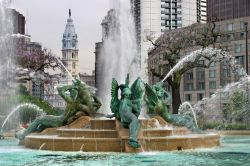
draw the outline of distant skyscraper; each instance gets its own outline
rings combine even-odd
[[[219,20],[225,20],[238,18],[243,17],[250,16],[250,1],[248,0],[207,0],[207,16],[208,21],[212,21],[216,19]]]
[[[63,36],[62,43],[62,60],[68,70],[72,75],[72,76],[76,78],[79,73],[79,66],[78,47],[78,43],[77,34],[74,27],[73,21],[71,17],[71,10],[69,10],[69,17],[67,20],[67,22]]]
[[[148,1],[142,0],[131,0],[133,6],[133,10],[136,28],[137,33],[137,37],[138,47],[140,59],[140,65],[142,73],[141,74],[144,80],[147,81],[148,79],[148,69],[147,65],[148,51],[152,45],[147,39],[147,37],[150,33],[156,40],[165,30],[169,30],[187,26],[197,22],[206,22],[206,0],[152,0]]]
[[[103,48],[103,41],[108,38],[109,34],[110,36],[111,28],[115,28],[114,27],[113,25],[115,24],[114,22],[118,20],[115,20],[116,16],[115,16],[116,14],[114,9],[110,9],[107,14],[102,21],[101,25],[102,27],[102,42],[99,42],[95,44],[95,86],[97,89],[97,95],[99,95],[100,90],[102,82],[102,76],[104,68],[104,63],[101,56],[101,52]]]
[[[197,0],[197,22],[204,23],[208,22],[207,21],[207,0]]]

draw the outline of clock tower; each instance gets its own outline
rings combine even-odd
[[[71,17],[71,11],[69,8],[69,17],[67,20],[67,22],[63,36],[62,43],[62,62],[63,62],[65,66],[74,78],[75,78],[78,76],[79,72],[79,66],[78,47],[78,39],[73,22],[73,21]]]

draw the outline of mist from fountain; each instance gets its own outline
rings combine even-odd
[[[240,92],[247,100],[244,106],[243,107],[244,109],[239,112],[240,113],[242,118],[247,118],[250,120],[249,116],[248,118],[246,114],[247,113],[249,113],[249,90],[250,80],[250,76],[244,76],[237,82],[231,83],[220,89],[217,89],[214,94],[210,97],[209,98],[205,98],[194,105],[194,111],[199,114],[206,117],[213,115],[212,117],[214,120],[217,119],[222,119],[223,121],[223,108],[224,104],[226,104],[234,94],[236,92]],[[235,118],[237,117],[233,117],[231,118]]]
[[[111,99],[110,95],[111,83],[113,77],[121,84],[125,79],[128,72],[130,75],[130,82],[132,82],[138,77],[139,69],[139,63],[138,58],[136,36],[134,19],[132,15],[132,10],[130,0],[117,0],[114,4],[113,10],[109,11],[109,15],[105,19],[108,26],[107,31],[107,36],[104,37],[103,42],[103,46],[101,52],[100,58],[103,65],[102,72],[101,86],[98,95],[102,101],[103,105],[101,109],[101,113],[107,114],[111,112],[109,106]]]

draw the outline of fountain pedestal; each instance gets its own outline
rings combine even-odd
[[[220,136],[216,134],[192,134],[188,129],[175,127],[171,128],[164,128],[160,126],[155,126],[154,122],[158,119],[159,124],[164,123],[160,117],[156,117],[152,119],[140,120],[141,126],[138,136],[138,139],[142,147],[137,149],[130,147],[127,143],[129,136],[129,130],[122,127],[118,121],[111,119],[92,119],[88,117],[81,117],[71,124],[70,125],[54,129],[47,129],[41,133],[36,133],[26,136],[25,141],[25,145],[27,148],[57,151],[76,151],[99,152],[128,152],[155,151],[180,150],[185,149],[204,148],[218,146],[220,145]]]

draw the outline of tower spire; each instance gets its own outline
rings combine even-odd
[[[71,9],[69,9],[69,17],[71,17]]]

